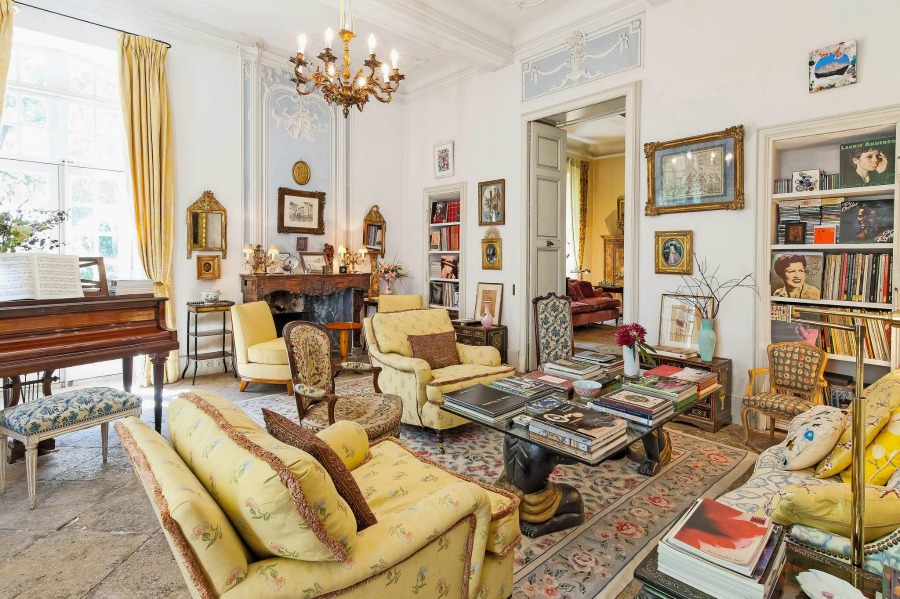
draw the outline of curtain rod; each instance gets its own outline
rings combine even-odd
[[[124,33],[131,35],[138,35],[106,25],[87,20],[40,7],[35,6],[21,2],[15,1],[15,5],[27,7],[64,17],[103,28]],[[169,48],[172,47],[170,43],[157,39],[152,40],[158,42]]]

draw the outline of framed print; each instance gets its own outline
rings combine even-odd
[[[435,178],[454,176],[454,145],[452,141],[437,144],[434,147],[434,153],[433,157]]]
[[[644,210],[647,216],[678,212],[744,208],[743,171],[743,125],[738,125],[718,132],[664,142],[652,142],[644,144],[644,152],[648,162],[648,200]]]
[[[693,231],[667,231],[655,233],[655,273],[660,274],[685,274],[689,275],[693,273]]]
[[[625,200],[624,196],[619,196],[617,199],[617,219],[616,223],[618,228],[624,232],[624,208]]]
[[[482,240],[482,268],[488,270],[502,270],[502,240],[498,238],[496,239],[488,239]]]
[[[480,202],[479,206],[479,225],[483,226],[488,225],[501,225],[505,224],[505,179],[482,182],[478,183],[478,190]]]
[[[220,279],[220,255],[197,255],[197,279]]]
[[[785,244],[805,244],[807,223],[804,221],[799,221],[795,222],[789,222],[785,223]]]
[[[699,350],[699,338],[701,315],[698,305],[707,305],[709,309],[706,313],[711,313],[714,300],[711,296],[685,296],[673,294],[663,294],[661,300],[659,345],[663,346]]]
[[[328,269],[328,263],[325,254],[321,252],[305,252],[299,254],[300,264],[303,270],[307,274],[322,274],[324,269]]]
[[[324,218],[325,192],[308,192],[281,187],[278,190],[278,215],[277,232],[282,233],[296,233],[318,235],[324,234]]]
[[[269,267],[268,272],[278,274],[285,272],[284,269],[285,262],[292,256],[288,253],[279,253],[271,256],[271,264]]]
[[[850,188],[893,184],[895,176],[895,165],[896,141],[895,137],[887,137],[844,144],[840,144],[840,188]]]
[[[478,283],[476,289],[475,313],[473,317],[479,319],[483,316],[486,311],[491,313],[495,325],[501,325],[501,316],[503,283]]]
[[[823,274],[824,255],[820,252],[773,252],[770,276],[771,296],[777,297],[820,300]]]
[[[840,243],[854,244],[861,243],[892,243],[894,235],[893,225],[894,217],[894,203],[892,199],[859,200],[847,198],[841,204]]]
[[[300,252],[304,252],[308,250],[308,237],[296,237],[296,251]]]
[[[810,52],[808,61],[809,71],[809,92],[812,93],[841,86],[855,84],[857,80],[857,40],[849,40],[848,41],[821,48]]]

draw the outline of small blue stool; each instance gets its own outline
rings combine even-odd
[[[7,436],[25,443],[26,472],[31,510],[36,507],[37,447],[41,440],[89,428],[99,424],[101,428],[103,462],[107,463],[108,445],[108,423],[119,418],[141,415],[141,399],[137,395],[104,387],[91,387],[59,393],[17,405],[0,411],[0,448],[4,449],[0,463],[0,495],[5,491]]]

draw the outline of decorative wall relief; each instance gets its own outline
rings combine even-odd
[[[287,92],[283,94],[274,95],[269,104],[274,104],[271,110],[271,115],[277,124],[289,134],[292,139],[315,143],[316,136],[328,130],[327,126],[320,119],[319,115],[312,112],[310,99]]]
[[[637,67],[642,66],[643,14],[598,31],[588,33],[578,30],[571,33],[563,44],[539,56],[523,61],[522,88],[523,101],[579,85]]]

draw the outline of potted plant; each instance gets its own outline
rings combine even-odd
[[[382,293],[385,295],[393,294],[394,290],[393,286],[395,281],[408,277],[408,274],[403,265],[395,260],[393,263],[381,262],[376,262],[373,272],[377,274],[378,278],[385,281],[385,288]]]
[[[644,327],[636,323],[632,323],[617,328],[615,338],[617,344],[623,348],[624,371],[625,375],[631,377],[638,376],[640,369],[640,360],[643,359],[646,363],[655,364],[651,354],[654,348],[645,342],[646,330]]]

